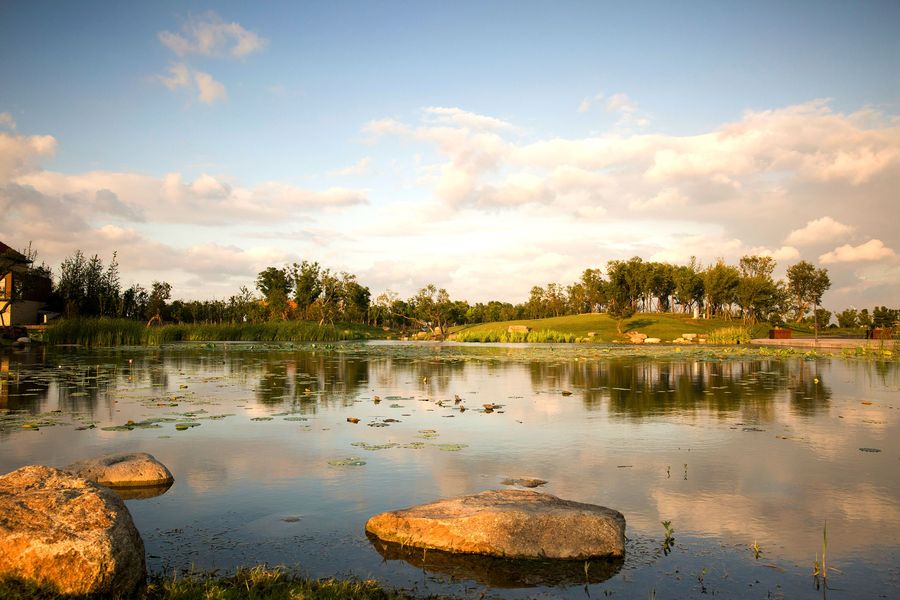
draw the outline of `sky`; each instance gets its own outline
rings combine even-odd
[[[828,269],[833,284],[822,303],[833,310],[900,304],[900,1],[860,2],[370,2],[0,2],[0,240],[17,249],[31,244],[53,268],[78,249],[108,261],[116,251],[124,284],[169,281],[176,299],[225,298],[252,284],[261,269],[307,260],[356,275],[374,294],[390,289],[407,298],[429,282],[447,288],[453,298],[521,302],[533,285],[574,282],[583,270],[633,256],[682,264],[694,256],[704,264],[760,253],[778,260],[777,276],[802,259]]]

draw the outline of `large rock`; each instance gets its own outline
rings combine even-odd
[[[0,477],[0,576],[32,580],[51,587],[64,594],[97,594],[106,597],[133,597],[146,577],[144,546],[124,502],[110,490],[64,471],[44,466],[27,466]]]
[[[85,479],[95,482],[108,487],[142,487],[171,485],[174,479],[170,471],[154,457],[147,453],[138,452],[134,453],[112,454],[78,461],[67,466],[65,470]]]
[[[624,556],[625,518],[618,511],[595,505],[579,503],[528,490],[490,490],[476,494],[463,496],[376,515],[367,521],[366,530],[382,540],[414,547],[441,550],[447,552],[518,558],[587,559],[604,557],[615,558]]]
[[[637,344],[641,344],[649,337],[645,334],[637,332],[628,332],[625,334],[628,339],[630,343]]]

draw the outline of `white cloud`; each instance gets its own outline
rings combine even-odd
[[[165,87],[171,91],[175,91],[181,88],[190,86],[192,79],[189,67],[183,63],[173,63],[168,69],[169,76],[162,75],[158,75],[157,78]]]
[[[790,261],[800,259],[801,255],[798,249],[792,246],[785,245],[773,250],[767,247],[753,247],[746,253],[750,255],[766,256],[771,257],[777,261]]]
[[[22,199],[15,208],[23,209],[33,204],[62,203],[62,208],[54,208],[47,213],[80,211],[91,216],[106,215],[132,221],[150,219],[158,223],[177,223],[199,225],[219,225],[252,223],[273,223],[305,214],[348,207],[367,203],[367,193],[363,190],[337,188],[315,191],[280,182],[267,182],[251,187],[240,185],[204,173],[193,181],[185,182],[180,173],[171,173],[161,177],[140,174],[98,171],[75,175],[69,175],[47,171],[35,171],[17,176],[14,181],[22,189],[32,190],[37,196],[20,195]]]
[[[819,257],[819,261],[824,264],[877,261],[897,256],[893,249],[886,247],[882,241],[878,239],[873,239],[855,247],[848,244],[836,248],[832,251],[823,254]]]
[[[184,89],[189,91],[198,100],[206,104],[212,104],[227,97],[227,93],[223,84],[215,80],[210,74],[197,70],[192,69],[184,63],[173,63],[168,69],[169,75],[158,75],[157,79],[168,89],[174,92]]]
[[[637,111],[637,106],[626,93],[616,93],[609,97],[606,104],[606,109],[611,112],[633,113]]]
[[[48,135],[35,135],[31,136],[17,135],[0,132],[0,185],[8,181],[14,176],[26,172],[35,168],[40,158],[54,155],[57,143],[55,137]]]
[[[647,211],[674,208],[686,206],[689,202],[689,198],[676,188],[665,188],[650,198],[645,200],[634,200],[630,203],[630,207],[635,210],[642,211]]]
[[[585,113],[589,111],[592,107],[595,102],[598,102],[604,99],[604,92],[599,92],[592,97],[584,97],[580,103],[577,109],[579,113]]]
[[[223,84],[215,80],[212,76],[207,73],[199,71],[194,71],[194,80],[197,87],[198,95],[198,100],[207,104],[212,104],[217,101],[225,99],[227,95]]]
[[[16,130],[16,123],[12,115],[8,112],[2,112],[0,115],[0,127],[7,128],[11,130]]]
[[[839,222],[829,216],[825,216],[808,222],[803,228],[792,230],[785,240],[786,244],[798,245],[802,246],[828,242],[833,242],[837,239],[844,237],[853,231],[853,227]]]
[[[200,17],[189,19],[184,25],[180,34],[167,31],[159,32],[158,37],[161,43],[180,57],[192,54],[198,54],[206,56],[230,56],[236,58],[243,58],[264,48],[267,41],[256,33],[248,30],[236,22],[226,23],[216,13],[209,11]]]
[[[515,129],[512,124],[506,121],[492,117],[478,114],[467,111],[454,107],[425,107],[423,110],[427,117],[431,117],[435,122],[450,123],[462,127],[469,128],[475,130],[508,130]]]
[[[352,165],[329,172],[330,175],[343,177],[350,176],[360,176],[368,174],[371,166],[371,157],[364,157]]]

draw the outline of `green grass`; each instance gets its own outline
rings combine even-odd
[[[43,341],[49,344],[75,344],[87,346],[152,345],[183,341],[241,341],[264,342],[320,342],[382,338],[385,334],[379,329],[357,324],[319,325],[315,322],[303,321],[276,321],[257,324],[175,324],[147,327],[141,322],[123,319],[75,319],[56,322],[43,333]]]
[[[387,590],[374,581],[326,579],[311,579],[285,573],[281,568],[259,567],[239,569],[234,575],[223,577],[202,574],[183,576],[151,576],[142,596],[146,600],[230,600],[245,599],[270,600],[343,600],[347,599],[368,600],[407,600],[415,597],[398,591]],[[62,598],[71,600],[93,598],[88,596],[59,595],[52,588],[16,579],[0,579],[0,598],[27,598],[39,600]]]
[[[543,333],[549,333],[555,336],[570,336],[570,339],[562,340],[558,339],[549,341],[584,341],[609,342],[617,340],[624,341],[626,336],[617,334],[617,322],[606,314],[584,314],[541,319],[520,320],[489,323],[452,328],[450,339],[461,341],[526,341],[515,337],[524,334],[507,334],[508,327],[514,325],[523,325],[531,328],[536,337]],[[685,315],[662,313],[639,313],[623,322],[622,332],[636,331],[667,341],[673,340],[685,333],[694,333],[708,335],[715,330],[742,325],[740,321],[726,321],[722,319],[693,319]],[[752,327],[753,337],[766,337],[769,327],[766,323]]]

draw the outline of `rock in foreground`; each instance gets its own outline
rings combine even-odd
[[[143,543],[123,502],[110,490],[58,469],[42,466],[27,466],[0,477],[0,576],[25,579],[51,586],[63,594],[97,594],[106,597],[131,597],[143,582],[146,574]]]
[[[141,487],[170,485],[174,480],[170,471],[154,457],[146,452],[112,454],[75,462],[64,469],[80,477],[108,487]]]
[[[604,557],[615,558],[624,556],[625,518],[618,511],[595,505],[579,503],[528,490],[492,490],[394,511],[385,512],[370,518],[365,529],[380,539],[408,546],[441,550],[446,552],[517,558],[587,559]]]

